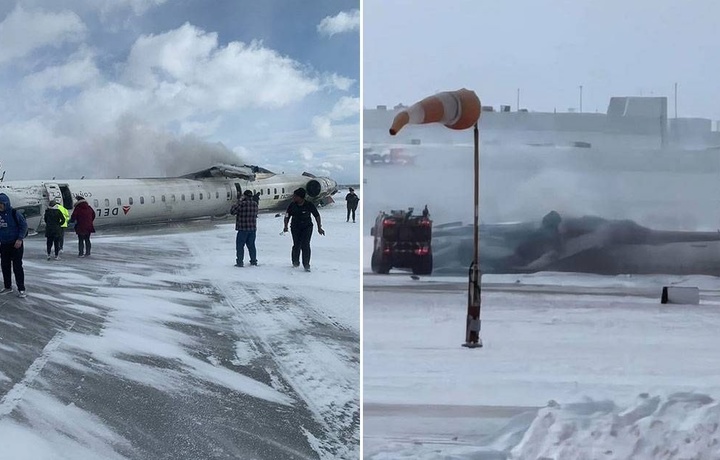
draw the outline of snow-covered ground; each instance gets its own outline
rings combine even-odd
[[[467,278],[429,276],[414,280],[398,269],[385,276],[369,273],[372,248],[370,229],[379,211],[428,207],[435,224],[471,221],[473,209],[473,159],[471,145],[451,146],[418,129],[422,146],[405,148],[417,156],[414,166],[376,166],[364,168],[363,435],[363,455],[373,459],[609,459],[717,459],[717,403],[709,398],[720,398],[720,337],[720,279],[714,277],[616,276],[546,273],[523,276],[483,276],[482,337],[486,345],[480,349],[463,349],[467,310]],[[480,151],[480,220],[485,223],[538,221],[551,209],[563,215],[597,215],[605,218],[630,219],[653,228],[673,230],[716,230],[718,222],[717,158],[700,154],[692,161],[674,151],[630,151],[626,148],[561,151],[557,149],[482,144]],[[699,286],[702,300],[699,306],[660,305],[663,285]]]
[[[611,277],[577,274],[496,275],[483,277],[482,314],[483,349],[462,349],[467,305],[467,280],[459,278],[424,277],[416,281],[401,272],[375,276],[364,267],[364,457],[375,459],[407,458],[518,459],[711,459],[720,458],[719,404],[712,399],[720,397],[719,353],[720,343],[720,279],[714,277],[628,276]],[[671,285],[700,287],[701,305],[660,305],[662,286]],[[365,266],[369,260],[370,238],[364,238]]]
[[[7,295],[0,299],[0,459],[86,459],[357,458],[359,454],[359,225],[345,222],[344,202],[320,209],[327,236],[312,235],[312,273],[292,268],[290,261],[291,235],[281,235],[282,218],[269,213],[259,216],[257,240],[259,267],[235,268],[235,221],[197,221],[144,228],[102,231],[93,238],[92,258],[75,258],[77,242],[68,234],[63,260],[45,261],[43,237],[31,238],[26,243],[25,261],[28,299]]]

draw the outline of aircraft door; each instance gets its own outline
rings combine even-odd
[[[46,183],[45,186],[48,196],[48,201],[52,200],[56,200],[58,202],[63,202],[62,193],[58,184],[52,183]]]
[[[68,186],[66,185],[59,185],[60,190],[62,195],[62,201],[61,199],[62,206],[68,209],[73,209],[73,198]]]
[[[240,197],[242,197],[242,188],[240,184],[235,182],[236,196],[239,200]]]

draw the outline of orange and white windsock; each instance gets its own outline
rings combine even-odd
[[[407,124],[422,124],[438,122],[443,124],[449,128],[459,130],[466,129],[472,126],[478,121],[481,111],[481,103],[475,92],[463,88],[459,90],[448,92],[442,92],[426,98],[397,114],[394,119],[390,131],[390,135],[395,135]]]

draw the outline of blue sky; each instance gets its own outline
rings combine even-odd
[[[515,109],[519,87],[521,107],[539,111],[578,109],[582,84],[583,111],[605,113],[611,96],[668,96],[669,117],[674,115],[674,84],[678,83],[678,116],[720,120],[720,86],[717,82],[720,69],[717,19],[720,15],[720,2],[713,0],[505,0],[424,0],[365,0],[363,4],[364,76],[363,106],[410,104],[436,92],[466,87],[475,91],[485,105],[509,104]]]
[[[298,173],[305,171],[328,175],[344,183],[360,181],[359,140],[359,0],[265,1],[221,0],[20,0],[0,4],[0,160],[7,179],[94,177],[134,177],[184,174],[219,161],[257,164],[277,172]]]

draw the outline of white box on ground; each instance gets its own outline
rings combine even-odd
[[[678,304],[690,304],[695,305],[699,304],[699,287],[687,287],[665,286],[664,285],[662,293],[661,302],[663,304],[669,303]]]

